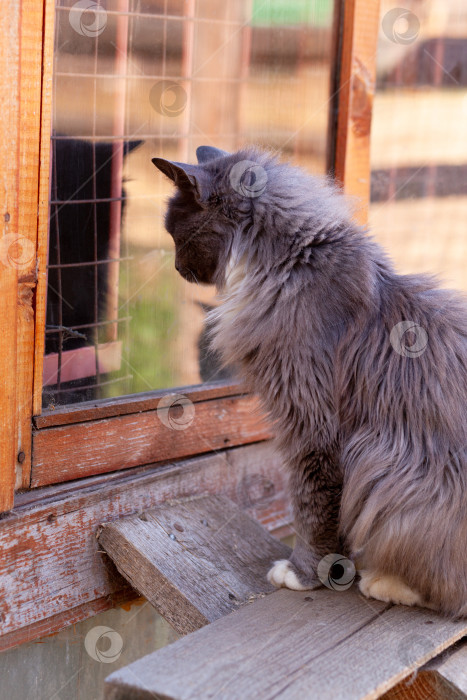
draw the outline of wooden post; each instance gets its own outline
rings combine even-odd
[[[342,37],[341,41],[340,64],[337,68],[340,72],[338,91],[338,107],[335,162],[334,166],[336,180],[342,184],[346,193],[359,198],[360,202],[357,213],[357,218],[362,224],[367,222],[370,191],[370,140],[373,99],[375,88],[376,64],[376,56],[380,9],[380,0],[345,0],[341,5]]]
[[[12,508],[14,487],[28,484],[31,459],[31,435],[32,391],[34,356],[34,294],[37,282],[36,253],[37,241],[38,192],[42,55],[43,4],[30,0],[15,3],[3,3],[0,10],[2,33],[2,47],[0,56],[2,104],[2,184],[0,189],[2,234],[0,241],[0,290],[3,306],[0,324],[1,341],[0,364],[1,384],[0,409],[2,420],[0,443],[0,511]]]
[[[19,113],[19,91],[18,78],[20,15],[19,6],[15,3],[1,3],[0,8],[0,23],[2,38],[0,45],[0,55],[2,78],[1,89],[2,117],[0,127],[2,148],[0,150],[1,168],[0,175],[1,180],[0,193],[2,235],[0,242],[1,249],[0,266],[0,293],[3,307],[0,316],[1,349],[0,354],[0,411],[1,419],[0,442],[0,512],[12,507],[16,460],[15,414],[16,406],[16,337],[18,274],[17,268],[9,263],[8,257],[9,253],[6,236],[14,236],[18,229],[18,192],[17,188]]]

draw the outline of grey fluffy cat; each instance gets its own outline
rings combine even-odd
[[[467,393],[467,319],[461,295],[438,288],[431,277],[398,275],[378,245],[351,219],[344,198],[330,185],[253,148],[231,154],[209,147],[198,148],[198,165],[179,164],[155,157],[152,162],[178,186],[167,210],[166,227],[176,243],[176,268],[187,280],[216,284],[222,303],[209,317],[214,327],[212,345],[226,364],[236,364],[250,389],[258,394],[275,425],[278,443],[288,467],[298,541],[289,561],[276,562],[268,575],[273,584],[300,590],[319,586],[318,565],[325,555],[336,552],[355,559],[360,575],[359,588],[365,596],[402,604],[427,606],[452,617],[467,617],[467,479],[465,406]]]

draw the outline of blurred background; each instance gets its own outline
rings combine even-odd
[[[405,15],[391,14],[397,4],[382,0],[380,33],[377,58],[377,86],[373,112],[371,147],[371,197],[369,221],[376,239],[386,247],[401,272],[436,272],[445,286],[467,290],[466,264],[467,260],[467,4],[462,0],[404,0]]]
[[[59,1],[56,8],[48,297],[44,381],[44,407],[227,378],[207,352],[204,329],[205,310],[214,302],[214,289],[187,284],[174,270],[173,244],[162,223],[171,185],[149,162],[153,156],[193,161],[197,145],[210,144],[230,151],[251,142],[272,149],[285,159],[320,175],[326,173],[331,88],[335,69],[333,58],[334,0],[109,0],[105,3]],[[467,7],[462,0],[411,0],[403,10],[383,0],[377,59],[377,85],[372,126],[370,223],[374,235],[387,249],[401,272],[430,271],[440,273],[446,284],[466,289],[465,266],[467,239]]]

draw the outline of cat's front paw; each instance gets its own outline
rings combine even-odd
[[[289,560],[277,560],[267,574],[267,578],[270,583],[279,588],[284,587],[297,591],[309,590],[316,587],[316,583],[302,583],[299,579],[293,565]]]

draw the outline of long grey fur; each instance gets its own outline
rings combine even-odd
[[[212,345],[228,365],[236,365],[274,423],[278,446],[288,467],[298,541],[290,563],[300,582],[310,587],[318,585],[317,564],[328,553],[339,552],[355,559],[359,568],[399,577],[429,605],[451,617],[467,617],[467,462],[466,458],[467,318],[462,294],[440,289],[434,277],[397,274],[383,250],[353,221],[345,198],[328,182],[309,175],[257,149],[245,149],[231,155],[207,148],[199,152],[199,166],[154,161],[179,187],[167,211],[166,225],[175,240],[177,267],[186,278],[216,283],[221,305],[209,317],[214,329]],[[254,162],[265,183],[264,191],[247,194],[255,175],[246,172],[246,188],[238,185],[238,164]],[[412,322],[414,334],[397,335],[401,322]],[[421,352],[410,351],[418,337]]]

